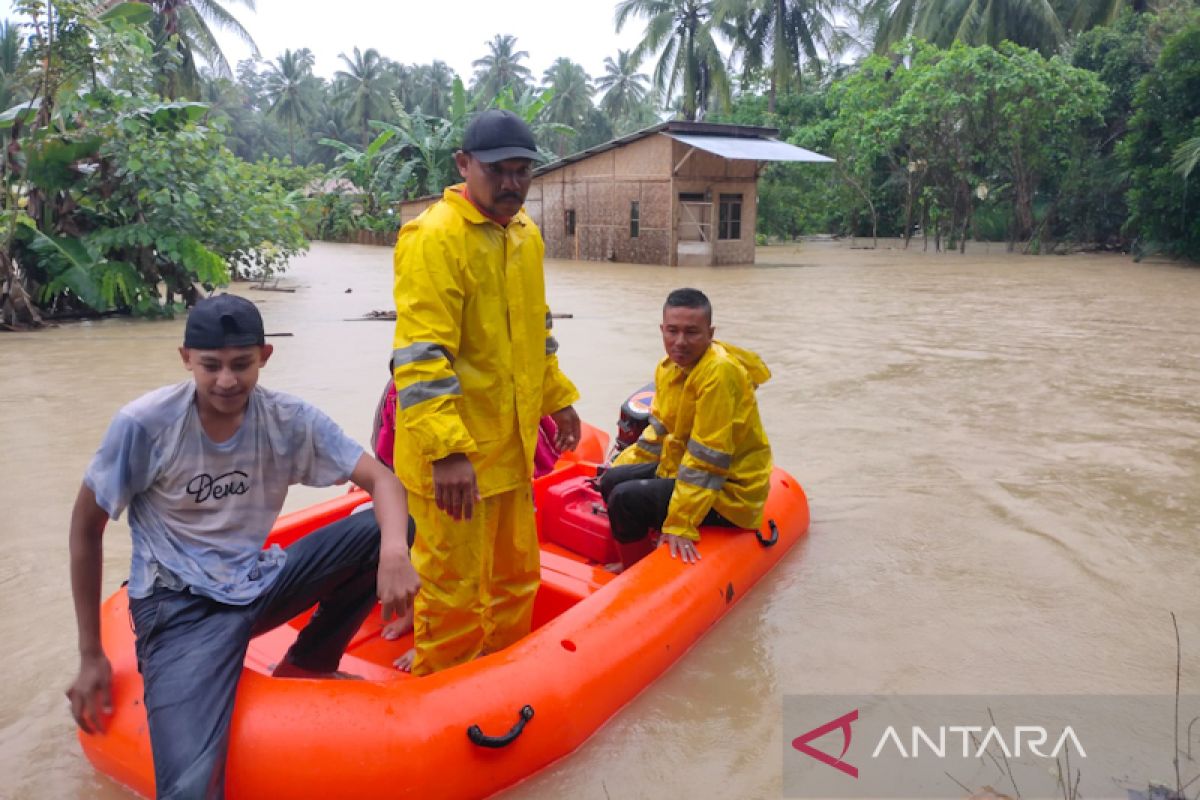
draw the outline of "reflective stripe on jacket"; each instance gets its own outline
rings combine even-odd
[[[480,494],[485,497],[524,486],[530,480],[540,417],[575,403],[579,394],[559,369],[544,291],[543,263],[544,243],[533,221],[521,210],[505,228],[487,218],[462,195],[462,185],[446,188],[443,198],[401,229],[394,254],[394,294],[397,312],[392,366],[399,399],[394,468],[408,490],[432,497],[432,462],[453,453],[468,453],[475,468]]]
[[[650,421],[636,444],[621,453],[616,464],[658,462],[657,477],[677,479],[662,532],[699,540],[699,524],[712,508],[734,524],[746,528],[759,528],[769,488],[773,460],[757,408],[755,388],[770,378],[769,370],[756,354],[715,340],[697,363],[687,372],[666,357],[657,365]]]

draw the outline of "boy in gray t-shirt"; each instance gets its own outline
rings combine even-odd
[[[67,692],[76,722],[88,734],[103,729],[103,715],[111,712],[111,666],[101,647],[99,620],[103,530],[128,507],[133,546],[128,592],[160,798],[206,798],[223,796],[225,753],[235,694],[249,640],[319,602],[319,609],[275,670],[278,677],[334,675],[343,651],[379,596],[385,619],[406,612],[420,584],[408,558],[406,493],[394,474],[369,455],[321,411],[297,398],[257,386],[259,370],[271,356],[258,310],[247,299],[221,294],[198,302],[188,317],[181,357],[194,380],[153,391],[125,406],[114,419],[84,477],[72,515],[70,534],[71,578],[79,630],[80,673]],[[262,547],[292,484],[327,486],[348,480],[364,487],[374,498],[374,514],[360,513],[308,535],[286,549]]]

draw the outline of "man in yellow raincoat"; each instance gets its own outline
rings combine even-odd
[[[700,559],[698,529],[702,524],[755,529],[760,526],[772,468],[771,452],[758,413],[754,389],[770,378],[769,370],[757,354],[713,339],[712,312],[708,298],[698,290],[685,288],[671,292],[664,306],[661,330],[667,355],[657,366],[650,421],[637,443],[624,450],[599,484],[607,505],[611,527],[626,568],[654,548],[648,532],[660,530],[672,556],[690,564]]]
[[[410,493],[410,511],[418,528],[411,559],[423,583],[414,606],[414,651],[396,664],[425,676],[507,646],[528,633],[541,569],[530,484],[540,417],[550,414],[557,425],[559,449],[574,449],[580,434],[580,421],[572,406],[579,394],[559,369],[544,288],[542,236],[522,208],[538,153],[529,127],[512,112],[492,110],[479,114],[468,127],[455,164],[466,182],[446,189],[443,198],[401,229],[394,255],[394,292],[397,314],[392,364],[398,399],[394,469]]]

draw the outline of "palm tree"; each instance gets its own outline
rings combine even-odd
[[[266,156],[274,157],[283,155],[277,146],[283,134],[275,119],[267,117],[255,106],[250,94],[250,90],[243,81],[235,82],[227,78],[216,77],[210,69],[203,69],[201,73],[202,81],[198,100],[209,106],[208,115],[214,117],[226,117],[225,137],[228,148],[245,161],[256,161]],[[249,67],[242,69],[243,64],[252,63],[247,61],[238,65],[240,73],[244,76],[248,74]]]
[[[631,57],[630,51],[618,50],[617,61],[608,56],[604,62],[605,74],[595,80],[596,89],[605,93],[600,102],[601,107],[614,121],[627,120],[635,116],[638,109],[646,103],[649,79],[645,74],[636,71],[640,63]]]
[[[1155,3],[1151,0],[1071,0],[1060,11],[1061,17],[1069,32],[1082,32],[1095,27],[1111,25],[1124,10],[1129,9],[1137,13],[1148,12]]]
[[[1186,181],[1191,173],[1200,162],[1200,136],[1186,140],[1180,144],[1173,155],[1171,165]]]
[[[267,113],[279,117],[288,125],[289,149],[292,162],[296,164],[295,145],[295,125],[313,116],[312,87],[313,78],[312,69],[316,59],[310,49],[304,48],[298,51],[287,50],[272,63],[268,65],[266,79],[266,95],[270,102]]]
[[[453,70],[443,61],[435,60],[432,64],[416,67],[414,79],[417,103],[422,113],[433,117],[444,118],[449,116],[453,95],[453,86],[457,77]]]
[[[22,77],[20,69],[21,53],[21,36],[19,26],[6,20],[0,23],[0,109],[7,109],[16,103],[17,93],[17,87]]]
[[[183,93],[197,94],[199,85],[198,60],[208,63],[219,77],[230,77],[232,71],[214,35],[213,27],[230,32],[250,47],[256,57],[259,50],[249,33],[226,7],[229,3],[223,3],[216,0],[148,0],[156,13],[151,29],[159,54],[179,60],[176,65],[160,61],[164,93],[171,98]],[[256,0],[230,0],[254,11]]]
[[[259,59],[243,59],[237,63],[235,71],[237,83],[244,95],[244,100],[247,108],[259,111],[266,107],[265,96],[265,78],[259,69],[263,62]]]
[[[497,34],[491,41],[486,43],[489,51],[487,55],[471,63],[476,69],[473,82],[472,90],[477,96],[488,99],[496,97],[507,87],[513,87],[513,94],[518,94],[528,86],[532,79],[532,72],[520,62],[529,57],[528,51],[515,51],[516,40],[514,36]]]
[[[822,50],[827,56],[834,43],[836,28],[832,20],[838,8],[832,0],[720,0],[717,5],[717,18],[733,23],[735,51],[741,55],[745,77],[765,71],[769,79],[768,112],[775,112],[777,93],[795,87],[799,82],[806,61],[816,76],[820,76]]]
[[[1050,56],[1065,39],[1064,29],[1050,0],[869,0],[863,11],[867,26],[876,28],[874,44],[876,53],[886,53],[893,45],[912,35],[944,48],[956,40],[973,46],[988,45],[995,46],[1007,40]]]
[[[630,55],[637,62],[650,53],[662,50],[653,75],[654,86],[661,92],[665,104],[670,104],[672,98],[679,89],[682,114],[686,120],[694,120],[714,105],[727,105],[730,97],[729,81],[724,58],[714,39],[714,31],[729,35],[733,27],[725,21],[714,20],[714,0],[620,0],[616,8],[615,22],[617,31],[621,30],[630,17],[637,16],[647,19],[646,34]]]
[[[338,71],[335,76],[340,86],[339,97],[348,104],[350,116],[361,126],[362,146],[365,151],[371,140],[369,120],[379,118],[380,112],[388,107],[386,65],[385,61],[373,47],[361,53],[358,47],[353,47],[353,59],[343,53],[338,56],[345,64],[347,69]]]
[[[594,108],[591,101],[593,90],[590,77],[582,66],[564,57],[560,57],[543,74],[543,87],[551,91],[551,95],[543,114],[546,121],[568,126],[578,131]],[[554,150],[558,156],[565,155],[573,136],[556,136]]]
[[[340,150],[327,142],[334,141],[349,143],[352,139],[351,131],[352,120],[348,119],[344,105],[330,101],[333,99],[325,95],[319,98],[321,102],[316,114],[316,123],[312,125],[311,135],[316,139],[312,152],[313,159],[329,167],[334,165]]]
[[[403,109],[408,112],[415,110],[418,103],[417,92],[417,79],[420,68],[416,65],[410,66],[385,58],[385,66],[384,70],[392,95],[399,100]]]

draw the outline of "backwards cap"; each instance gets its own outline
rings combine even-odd
[[[265,335],[262,317],[255,305],[244,298],[230,294],[222,294],[200,300],[191,310],[186,322],[183,347],[204,350],[213,350],[229,347],[241,347],[265,344]]]

